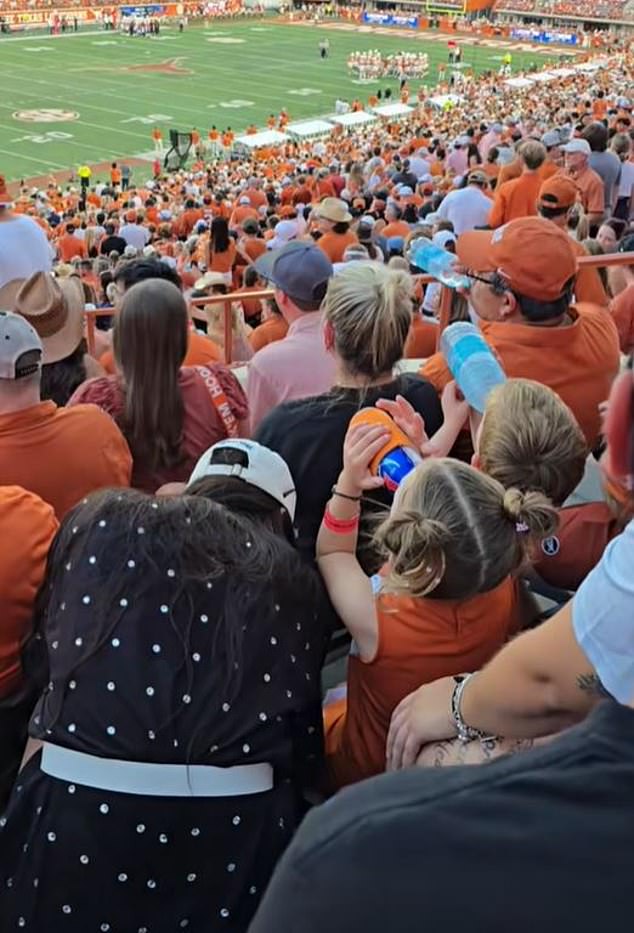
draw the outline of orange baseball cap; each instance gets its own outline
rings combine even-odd
[[[573,179],[569,176],[561,174],[556,174],[545,181],[541,186],[538,197],[538,206],[540,207],[564,210],[577,203],[579,195],[579,188]]]
[[[521,295],[541,301],[553,301],[563,296],[567,283],[577,274],[577,259],[571,246],[568,235],[549,220],[533,217],[528,217],[515,220],[493,231],[471,231],[463,233],[457,240],[457,256],[466,269],[477,273],[496,272],[508,281],[510,288]]]

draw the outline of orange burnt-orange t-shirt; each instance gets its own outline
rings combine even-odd
[[[0,637],[0,698],[7,697],[19,688],[21,681],[21,646],[31,629],[35,597],[45,575],[47,553],[58,526],[52,507],[36,495],[17,486],[0,486],[0,538],[4,543],[0,571],[1,614]]]
[[[0,415],[0,485],[19,485],[34,492],[53,507],[59,520],[87,494],[102,488],[129,486],[132,466],[130,451],[122,433],[110,417],[93,405],[80,405],[73,408],[60,408],[50,400],[19,411]]]
[[[249,341],[254,352],[256,352],[268,344],[282,339],[286,336],[288,329],[288,323],[280,316],[276,315],[255,328],[249,337]]]
[[[376,657],[367,664],[352,653],[348,659],[347,700],[324,708],[326,736],[326,765],[331,788],[338,788],[382,772],[385,768],[385,747],[391,715],[400,701],[419,686],[445,676],[479,670],[520,626],[519,582],[508,576],[495,589],[464,601],[382,595],[377,598],[379,636]]]
[[[516,219],[536,215],[539,192],[543,182],[539,172],[523,174],[518,178],[497,186],[493,205],[489,214],[488,222],[491,227],[497,227]]]
[[[317,245],[324,251],[332,263],[343,261],[343,254],[348,246],[358,243],[356,235],[350,230],[345,233],[339,234],[331,231],[326,233],[317,241]]]
[[[210,271],[226,273],[230,272],[235,262],[236,256],[236,248],[234,243],[231,239],[228,246],[224,252],[211,251],[208,266]]]
[[[480,321],[482,333],[498,355],[508,378],[531,378],[553,389],[571,409],[586,437],[590,448],[594,447],[599,436],[600,427],[599,404],[608,398],[611,385],[618,371],[620,357],[616,326],[607,309],[581,303],[568,309],[573,321],[569,326],[547,327],[515,323]],[[439,393],[452,378],[442,353],[436,353],[421,367],[420,374],[431,382]]]

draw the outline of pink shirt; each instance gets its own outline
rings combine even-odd
[[[464,148],[453,149],[450,153],[446,161],[447,167],[453,171],[457,175],[464,175],[468,168],[468,162],[467,149],[463,147]]]
[[[480,157],[485,161],[491,148],[498,145],[501,141],[501,134],[489,131],[482,138],[479,145]]]
[[[324,341],[321,311],[305,313],[291,324],[285,338],[264,347],[254,355],[249,364],[247,391],[249,405],[251,432],[255,431],[260,422],[270,410],[282,402],[322,394],[332,387],[335,380],[335,362],[333,357],[326,349]]]

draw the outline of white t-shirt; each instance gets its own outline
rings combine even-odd
[[[15,279],[28,278],[37,271],[51,271],[54,253],[42,228],[29,217],[18,215],[11,219],[0,222],[0,287]]]
[[[487,226],[488,217],[493,203],[479,188],[469,184],[466,188],[450,192],[442,202],[437,212],[440,218],[451,221],[453,225],[456,236],[460,236],[463,232],[472,230],[477,227]]]
[[[586,578],[574,597],[572,605],[572,624],[577,641],[591,663],[605,688],[619,703],[630,704],[634,699],[634,521],[630,521],[624,531],[608,545],[600,562]]]

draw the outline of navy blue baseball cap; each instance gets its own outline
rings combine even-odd
[[[303,310],[318,310],[325,296],[329,280],[333,274],[333,266],[325,253],[310,241],[292,241],[281,249],[268,252],[259,257],[254,264],[260,276],[272,283],[292,300],[301,303]]]

